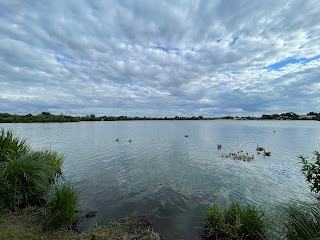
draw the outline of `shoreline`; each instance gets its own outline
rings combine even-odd
[[[42,224],[44,216],[42,211],[37,208],[29,208],[14,212],[4,213],[0,220],[0,239],[28,239],[32,240],[41,239],[72,239],[83,240],[96,239],[100,240],[105,239],[111,240],[126,239],[139,239],[160,240],[160,234],[154,231],[148,217],[143,215],[141,216],[132,216],[121,219],[108,225],[94,227],[82,232],[70,229],[62,229],[46,231],[43,230]]]

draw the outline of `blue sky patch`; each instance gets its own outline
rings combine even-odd
[[[239,38],[238,37],[234,37],[230,45],[234,45],[238,40]]]
[[[56,54],[55,59],[58,63],[65,64],[66,64],[66,57],[62,55],[57,55]]]
[[[314,60],[320,59],[320,54],[310,58],[295,58],[293,57],[285,59],[270,65],[262,68],[260,69],[278,70],[288,65],[289,64],[295,64],[300,63],[305,65],[306,64]]]
[[[179,54],[180,50],[179,48],[172,48],[161,46],[156,46],[151,48],[155,49],[160,50],[167,53],[174,53]]]

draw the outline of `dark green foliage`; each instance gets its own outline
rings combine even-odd
[[[44,162],[41,153],[27,153],[7,158],[6,162],[2,164],[0,175],[0,192],[4,205],[12,210],[30,205],[40,204],[43,200],[46,193],[50,185],[50,178],[53,171],[53,167],[45,161]]]
[[[23,208],[30,205],[37,205],[43,203],[44,197],[50,186],[61,174],[61,169],[63,162],[63,157],[56,153],[56,152],[45,149],[37,152],[32,151],[25,141],[15,137],[14,138],[11,130],[1,129],[0,140],[0,205],[12,210],[16,210],[18,208]]]
[[[43,149],[40,153],[43,160],[43,161],[47,162],[48,165],[51,165],[52,169],[52,171],[50,175],[51,178],[54,179],[62,175],[62,171],[61,170],[64,158],[63,157],[63,156],[58,154],[57,152],[49,150],[50,149]]]
[[[265,237],[266,231],[264,222],[263,217],[264,213],[256,208],[256,207],[248,205],[245,208],[236,203],[232,203],[227,210],[221,210],[215,205],[209,207],[205,217],[204,226],[204,239],[262,239]]]
[[[300,156],[299,158],[303,165],[302,167],[302,171],[306,178],[306,180],[310,185],[311,191],[315,193],[318,198],[320,198],[319,194],[320,192],[320,153],[316,151],[313,153],[315,154],[315,158],[313,159],[314,163],[308,161],[304,156]]]
[[[40,151],[32,151],[23,139],[14,138],[11,130],[6,131],[2,128],[0,138],[0,211],[6,209],[14,211],[20,208],[24,208],[28,206],[39,205],[46,203],[45,214],[45,229],[50,229],[64,227],[68,227],[76,220],[76,212],[78,205],[78,196],[72,187],[68,184],[63,184],[52,186],[56,181],[62,175],[61,170],[63,162],[63,157],[55,152],[47,149]],[[43,116],[53,116],[47,113]]]
[[[73,187],[69,184],[61,184],[53,187],[52,191],[50,191],[45,209],[45,218],[44,229],[70,228],[75,221],[77,217],[76,211],[78,207],[79,201],[78,196]]]
[[[28,153],[30,151],[30,147],[27,145],[26,140],[22,140],[17,137],[13,136],[12,130],[6,130],[3,128],[1,128],[0,137],[0,164],[5,161],[10,157],[14,156]]]

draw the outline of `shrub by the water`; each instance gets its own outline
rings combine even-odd
[[[45,209],[45,218],[44,229],[50,229],[67,228],[71,227],[78,217],[76,212],[79,204],[79,199],[77,194],[73,187],[67,183],[63,184],[58,184],[54,186],[48,195],[47,203]]]
[[[45,196],[54,180],[59,176],[61,176],[61,169],[63,161],[63,157],[55,152],[50,150],[45,149],[41,151],[33,151],[24,140],[14,137],[12,131],[10,130],[1,129],[0,138],[0,206],[13,210],[32,205],[37,205],[43,203]]]
[[[43,149],[40,153],[42,157],[43,161],[45,161],[52,167],[51,178],[53,179],[62,175],[62,170],[61,172],[63,161],[64,159],[62,155],[58,154],[57,152],[46,149]]]
[[[50,185],[50,176],[52,173],[52,166],[43,161],[42,155],[39,153],[26,153],[26,154],[14,156],[7,158],[6,162],[2,163],[2,167],[0,175],[0,192],[4,205],[11,210],[32,205],[38,204],[42,202]]]
[[[314,157],[313,162],[309,162],[306,157],[302,156],[299,157],[299,158],[303,165],[302,167],[302,171],[305,177],[306,177],[306,181],[310,184],[311,191],[320,199],[320,153],[316,151],[314,152],[315,156],[315,159]]]
[[[236,203],[232,203],[227,209],[221,210],[215,205],[210,206],[207,211],[204,222],[204,238],[207,239],[262,239],[265,237],[266,231],[264,222],[263,217],[263,212],[259,210],[254,206],[248,205],[244,207]]]
[[[53,151],[46,149],[39,151],[33,151],[27,144],[25,140],[14,137],[11,130],[1,129],[0,138],[0,209],[6,209],[12,211],[29,206],[45,204],[45,216],[44,229],[52,229],[64,227],[70,227],[76,219],[76,212],[78,205],[78,197],[72,186],[68,184],[55,184],[62,174],[61,170],[64,157]]]

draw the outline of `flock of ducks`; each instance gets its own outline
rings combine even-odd
[[[249,162],[252,160],[254,160],[254,155],[247,152],[244,155],[243,150],[236,152],[231,152],[228,154],[222,154],[221,157],[224,158],[230,158],[234,160],[241,160]],[[262,151],[263,152],[263,156],[271,156],[271,152],[266,152],[264,148],[257,145],[256,150],[258,155],[260,155]],[[217,144],[217,149],[220,150],[222,149],[222,145],[221,144]],[[185,137],[189,138],[189,131],[188,129],[188,134],[185,134]],[[120,139],[118,137],[115,141],[119,143]],[[132,141],[130,138],[127,142],[132,143]]]
[[[235,152],[231,152],[228,154],[222,154],[221,157],[224,158],[229,158],[235,160],[240,160],[249,162],[255,159],[254,155],[252,154],[247,153],[249,152],[244,153],[242,149],[241,151]],[[266,152],[265,149],[266,148],[260,147],[258,144],[256,150],[258,155],[260,155],[262,151],[263,152],[263,156],[271,156],[271,152]],[[221,144],[217,144],[217,149],[220,150],[222,149],[222,145]]]
[[[254,155],[249,155],[248,153],[244,154],[234,153],[229,152],[231,153],[224,155],[222,153],[222,158],[230,158],[234,160],[241,160],[251,162],[249,161],[254,160]]]

